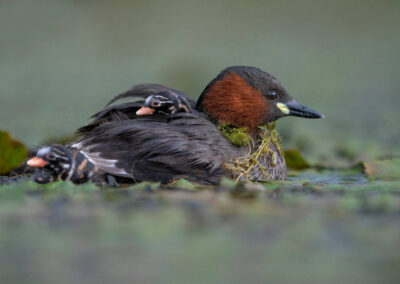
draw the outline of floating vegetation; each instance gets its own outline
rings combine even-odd
[[[28,151],[26,147],[22,143],[18,141],[13,139],[9,133],[0,130],[0,175],[4,174],[17,167],[23,162],[27,155]]]
[[[400,178],[400,159],[390,159],[386,160],[380,160],[365,162],[363,164],[365,173],[372,179],[391,180],[399,180]]]
[[[310,165],[304,158],[298,150],[290,149],[284,151],[284,154],[287,167],[292,169],[299,170],[303,170],[311,167],[310,166]]]

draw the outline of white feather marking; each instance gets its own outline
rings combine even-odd
[[[149,105],[151,100],[153,97],[154,96],[151,96],[147,97],[145,101],[145,105]]]
[[[70,168],[70,165],[68,164],[62,164],[62,166],[65,170],[66,169]]]
[[[160,95],[156,95],[156,96],[153,97],[156,98],[167,99],[169,99],[165,97]]]
[[[75,159],[72,159],[71,167],[68,175],[66,179],[66,181],[70,180],[72,177],[75,170],[76,164],[76,163]]]
[[[118,175],[129,177],[132,175],[123,169],[116,166],[117,161],[119,160],[112,159],[108,159],[101,157],[100,158],[100,153],[96,152],[94,152],[88,153],[81,150],[80,153],[81,153],[96,167],[108,173]]]
[[[37,156],[43,156],[47,155],[50,151],[50,147],[46,147],[41,149],[37,152]]]
[[[72,144],[70,147],[79,149],[80,148],[82,147],[83,143],[81,142],[77,142],[79,143]]]

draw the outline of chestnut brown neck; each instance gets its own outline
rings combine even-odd
[[[230,124],[239,127],[248,127],[249,130],[253,130],[259,125],[260,125],[267,115],[268,107],[267,103],[261,92],[248,84],[245,80],[235,73],[228,73],[221,79],[213,82],[202,96],[201,109],[213,119],[220,123]]]

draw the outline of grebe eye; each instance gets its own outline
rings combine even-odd
[[[267,95],[268,99],[273,100],[277,98],[278,97],[278,93],[274,90],[269,90]]]
[[[56,158],[55,154],[51,153],[49,153],[47,157],[52,160],[54,160]]]
[[[156,100],[155,100],[151,102],[151,106],[155,107],[159,107],[161,105],[160,101]]]

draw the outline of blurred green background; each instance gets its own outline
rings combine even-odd
[[[400,103],[400,1],[308,1],[160,1],[133,1],[121,0],[109,1],[47,0],[25,1],[3,0],[0,4],[0,32],[1,36],[0,57],[0,128],[11,132],[15,137],[32,146],[37,145],[50,138],[69,134],[87,122],[89,116],[104,106],[111,97],[139,83],[151,82],[164,84],[183,91],[196,98],[208,82],[221,70],[227,66],[240,64],[256,66],[277,76],[297,100],[324,113],[328,119],[316,121],[288,118],[279,121],[278,125],[287,147],[299,148],[314,163],[344,165],[343,160],[354,162],[371,158],[400,155],[399,107]]]

